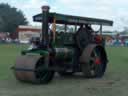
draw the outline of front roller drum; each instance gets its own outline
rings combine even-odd
[[[23,55],[25,56],[20,56],[16,59],[16,63],[14,67],[14,75],[15,75],[17,80],[21,81],[34,83],[38,84],[43,83],[47,83],[51,81],[54,75],[54,71],[50,71],[46,70],[46,68],[49,62],[49,58],[48,57],[44,57],[36,55]]]
[[[100,46],[102,45],[93,44],[89,44],[84,50],[81,57],[80,58],[81,65],[81,69],[85,77],[91,78],[98,77],[102,77],[104,74],[106,69],[107,63],[107,57],[104,47]]]

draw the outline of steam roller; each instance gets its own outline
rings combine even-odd
[[[16,57],[16,62],[14,66],[12,67],[14,75],[16,79],[23,82],[27,82],[37,84],[46,84],[50,82],[53,78],[55,72],[60,76],[69,76],[73,75],[77,72],[81,72],[82,73],[84,77],[91,78],[100,78],[105,75],[104,74],[106,70],[108,61],[107,56],[107,54],[105,50],[105,40],[103,36],[102,35],[102,26],[112,26],[113,22],[109,20],[85,17],[68,15],[50,12],[49,11],[50,7],[48,6],[43,6],[42,9],[42,13],[33,16],[33,20],[37,22],[41,22],[42,24],[41,35],[38,40],[33,42],[36,46],[31,49],[24,50],[21,52],[21,56]],[[58,31],[56,27],[57,23],[63,25],[64,31]],[[98,25],[100,29],[99,29],[98,33],[93,29],[91,25]],[[71,28],[67,26],[69,25],[73,25],[74,30],[68,30]],[[51,29],[50,30],[49,25],[51,25]]]

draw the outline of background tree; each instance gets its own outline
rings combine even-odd
[[[9,33],[15,32],[17,27],[20,25],[24,25],[28,24],[27,20],[21,10],[16,9],[18,8],[12,7],[8,4],[2,3],[0,5],[0,32],[11,32]]]

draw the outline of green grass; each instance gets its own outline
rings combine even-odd
[[[107,49],[107,52],[109,60],[108,69],[107,70],[112,73],[116,73],[117,76],[119,74],[117,74],[118,72],[121,76],[121,74],[124,75],[122,74],[127,75],[128,71],[128,47],[109,47],[105,49]]]
[[[25,49],[27,47],[24,45],[18,45],[12,44],[6,45],[8,44],[4,44],[0,45],[0,79],[9,79],[11,75],[10,72],[11,74],[10,70],[11,72],[10,68],[14,65],[16,57],[16,56],[20,55],[21,50]]]
[[[104,77],[100,79],[85,79],[78,76],[70,77],[72,78],[67,78],[56,76],[55,76],[53,80],[50,84],[46,85],[37,85],[22,83],[17,81],[13,75],[13,73],[11,69],[10,68],[15,62],[16,56],[20,55],[21,50],[25,49],[27,47],[24,45],[16,45],[12,44],[6,45],[2,44],[4,45],[0,45],[0,96],[115,96],[128,96],[128,52],[128,48],[126,47],[107,47],[106,49],[108,54],[109,62],[107,70]]]

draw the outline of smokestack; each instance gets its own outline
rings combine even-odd
[[[49,44],[48,45],[49,41],[48,38],[49,40],[48,31],[48,23],[49,19],[48,21],[49,17],[48,19],[49,11],[50,7],[48,6],[42,6],[42,42],[44,46],[48,46]]]

